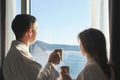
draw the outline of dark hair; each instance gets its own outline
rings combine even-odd
[[[87,29],[82,32],[78,34],[78,38],[82,44],[84,48],[88,55],[89,54],[94,60],[95,58],[95,60],[100,66],[107,77],[110,78],[111,74],[110,73],[110,66],[109,66],[107,57],[106,44],[105,38],[102,32],[96,29],[90,28],[88,29]]]
[[[36,19],[34,16],[27,14],[18,14],[20,15],[16,15],[16,16],[12,22],[12,29],[15,34],[17,40],[18,40],[23,37],[26,31],[32,27],[33,23],[35,23]]]

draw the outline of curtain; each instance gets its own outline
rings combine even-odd
[[[110,62],[112,63],[115,74],[115,76],[116,80],[120,80],[120,1],[118,0],[109,0],[109,18],[110,32]]]
[[[0,42],[0,49],[1,47],[0,54],[0,80],[3,80],[2,69],[2,67],[4,60],[5,55],[4,57],[5,54],[5,18],[6,8],[5,10],[6,6],[5,8],[6,4],[6,0],[0,0],[0,39],[1,37]]]

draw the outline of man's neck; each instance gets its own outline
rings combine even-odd
[[[30,42],[25,39],[20,39],[22,40],[18,40],[24,43],[27,47],[29,49],[30,44],[28,43]]]
[[[54,68],[56,65],[52,63],[50,63]]]

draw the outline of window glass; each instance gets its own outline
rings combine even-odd
[[[16,0],[16,13],[19,14],[21,13],[21,0]]]
[[[39,27],[38,33],[38,37],[36,42],[30,48],[30,50],[35,60],[37,61],[44,66],[47,62],[49,54],[55,49],[62,49],[63,51],[63,59],[61,63],[57,66],[57,70],[59,71],[61,66],[65,65],[70,66],[70,74],[73,79],[75,79],[83,68],[85,64],[86,60],[82,55],[80,50],[78,40],[77,42],[77,37],[78,33],[85,29],[90,27],[91,19],[90,20],[91,11],[90,0],[31,0],[31,14],[35,16],[37,19]]]

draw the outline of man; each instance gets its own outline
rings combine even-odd
[[[12,29],[15,35],[16,39],[17,40],[12,41],[11,47],[7,54],[3,67],[3,75],[5,80],[38,80],[39,78],[38,74],[39,76],[41,69],[41,65],[34,61],[31,55],[31,53],[29,53],[29,46],[35,42],[37,34],[37,29],[38,27],[36,19],[34,16],[27,14],[20,14],[16,16],[12,22]]]

